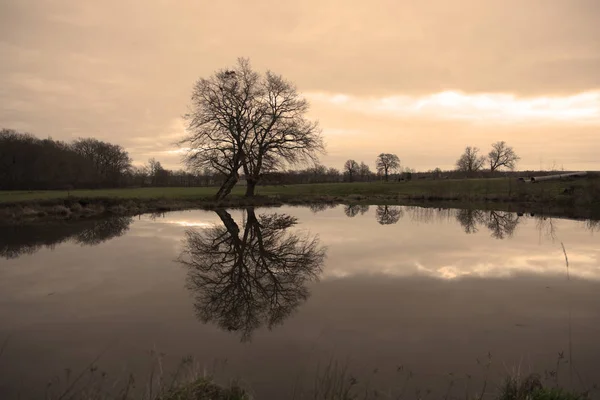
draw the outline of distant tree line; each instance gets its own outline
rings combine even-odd
[[[48,138],[41,139],[29,134],[10,129],[0,129],[0,190],[27,190],[134,187],[167,187],[222,186],[230,177],[228,173],[211,168],[208,163],[201,167],[191,167],[187,170],[169,170],[153,157],[143,166],[134,166],[127,152],[123,147],[93,138],[77,139],[69,143]],[[487,178],[497,176],[499,172],[508,177],[551,174],[551,171],[514,171],[519,158],[511,147],[504,142],[496,142],[487,156],[483,156],[477,147],[467,147],[456,164],[456,169],[444,170],[437,168],[427,171],[417,172],[409,168],[402,168],[397,154],[380,153],[375,160],[376,172],[371,171],[365,161],[347,160],[341,170],[316,163],[304,169],[267,169],[260,173],[260,180],[257,184],[264,185],[352,182],[367,182],[383,180],[393,181],[419,179],[436,180],[440,179]],[[247,180],[247,175],[242,173],[237,179]]]
[[[74,187],[116,187],[124,185],[125,176],[131,169],[131,160],[127,152],[120,146],[93,139],[78,139],[71,143],[50,139],[40,139],[30,134],[22,133],[9,129],[1,129],[0,134],[0,188],[5,189],[50,189]]]
[[[94,188],[107,188],[141,186],[204,186],[221,184],[222,178],[216,171],[206,169],[193,174],[182,170],[174,171],[163,168],[159,162],[152,158],[146,166],[140,167],[133,166],[127,151],[121,146],[91,138],[77,139],[70,143],[50,139],[40,139],[28,133],[23,133],[10,129],[0,129],[0,190],[28,190]]]

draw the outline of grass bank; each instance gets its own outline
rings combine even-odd
[[[104,213],[130,214],[176,210],[192,208],[204,208],[279,205],[283,204],[340,203],[400,204],[434,202],[469,204],[506,203],[537,208],[576,208],[583,209],[600,208],[600,176],[591,176],[584,179],[569,181],[549,181],[532,184],[504,178],[489,179],[435,180],[418,180],[406,182],[366,182],[265,186],[257,187],[257,197],[248,199],[243,197],[244,186],[236,187],[229,198],[218,203],[213,198],[218,188],[212,187],[172,188],[141,188],[59,191],[0,191],[0,220],[17,220],[29,218],[78,218],[97,215]]]

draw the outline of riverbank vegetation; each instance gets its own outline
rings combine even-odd
[[[218,207],[264,206],[323,203],[332,204],[406,204],[444,202],[459,208],[491,205],[497,206],[511,204],[516,207],[539,212],[545,209],[570,209],[578,216],[587,218],[600,208],[600,180],[598,176],[591,175],[586,178],[576,180],[550,181],[535,183],[521,182],[511,178],[444,180],[418,180],[399,182],[363,182],[319,184],[257,186],[257,196],[250,198],[244,197],[245,189],[240,185],[234,187],[230,196],[220,201],[215,201],[216,187],[204,187],[184,188],[179,187],[54,191],[0,191],[0,220],[20,220],[30,218],[79,218],[110,214],[134,214],[196,208],[212,209]]]
[[[431,387],[426,383],[421,387],[422,380],[409,369],[400,366],[396,368],[394,382],[378,385],[374,383],[376,375],[385,372],[374,369],[371,377],[354,375],[347,366],[331,361],[316,368],[314,377],[305,381],[297,381],[293,387],[285,388],[273,382],[282,392],[288,392],[283,399],[298,400],[360,400],[381,399],[506,400],[592,400],[597,393],[595,386],[577,389],[568,387],[560,383],[558,370],[546,371],[541,374],[533,373],[522,374],[517,372],[497,376],[489,372],[489,361],[484,363],[480,377],[450,374],[440,380],[430,377]],[[62,378],[55,377],[48,384],[43,397],[48,400],[68,399],[73,400],[259,400],[263,398],[255,394],[250,383],[234,380],[215,379],[215,372],[201,367],[188,356],[172,373],[167,373],[160,362],[138,379],[131,374],[124,378],[116,379],[101,371],[96,364],[91,364],[77,374],[67,368]]]

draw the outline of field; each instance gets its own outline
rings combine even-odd
[[[597,185],[598,179],[589,179],[577,181],[552,181],[534,184],[519,182],[513,179],[494,179],[427,180],[404,182],[370,182],[259,186],[256,191],[258,196],[289,198],[297,197],[302,198],[316,197],[375,196],[410,198],[416,197],[450,199],[486,199],[493,200],[516,199],[522,197],[544,199],[556,199],[569,190],[586,189],[592,182]],[[154,187],[150,188],[135,188],[61,191],[0,191],[0,203],[14,203],[26,201],[40,201],[56,199],[79,198],[157,199],[184,200],[205,200],[213,196],[217,192],[217,187]],[[233,190],[232,197],[244,196],[244,185],[239,185]]]
[[[436,204],[440,206],[489,208],[491,203],[500,208],[515,207],[523,210],[548,211],[553,210],[582,217],[599,214],[600,209],[600,178],[591,177],[584,179],[569,181],[548,181],[536,183],[520,182],[514,179],[417,180],[406,182],[369,182],[258,186],[256,198],[244,198],[245,185],[238,185],[225,201],[215,201],[216,187],[166,187],[60,191],[0,191],[0,221],[18,221],[23,219],[92,217],[106,212],[120,214],[137,214],[197,208],[256,206],[272,206],[284,204],[334,203],[393,204]]]

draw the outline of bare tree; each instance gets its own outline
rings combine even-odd
[[[485,157],[479,155],[480,148],[475,147],[471,147],[469,146],[465,148],[465,151],[457,161],[456,164],[458,170],[462,172],[471,173],[481,170],[486,161]]]
[[[71,146],[73,150],[87,159],[94,165],[96,175],[103,185],[110,186],[116,186],[123,175],[131,170],[131,160],[127,152],[119,145],[108,143],[92,138],[79,138],[73,142]]]
[[[239,171],[246,157],[245,148],[253,132],[259,126],[264,115],[267,111],[264,104],[260,99],[264,97],[264,87],[260,84],[260,75],[252,70],[247,59],[239,59],[236,68],[229,70],[220,70],[210,77],[198,79],[194,87],[188,113],[184,116],[189,134],[180,143],[190,148],[183,160],[190,169],[198,171],[206,167],[210,167],[226,177],[216,196],[217,199],[222,199],[229,194],[239,179]]]
[[[239,59],[236,67],[231,70],[220,70],[208,79],[200,79],[194,87],[190,112],[185,116],[190,134],[180,143],[190,148],[184,159],[189,167],[197,169],[209,166],[227,177],[216,197],[221,199],[228,195],[239,179],[239,170],[243,168],[247,182],[247,196],[253,196],[255,188],[264,171],[272,170],[283,164],[316,159],[316,155],[324,150],[318,123],[307,120],[308,102],[298,94],[296,87],[278,75],[268,72],[263,76],[252,70],[248,59]]]
[[[397,155],[388,153],[382,153],[377,156],[376,162],[376,167],[378,172],[383,174],[386,181],[388,181],[388,177],[390,172],[397,170],[400,166],[400,161]]]
[[[520,159],[514,151],[512,147],[506,145],[505,141],[500,141],[492,144],[492,150],[489,152],[488,157],[491,172],[493,172],[500,168],[504,167],[510,170],[514,170],[516,164]]]
[[[165,186],[168,184],[169,176],[171,172],[163,168],[162,164],[154,158],[148,160],[148,164],[146,168],[148,172],[148,175],[153,186]]]
[[[354,160],[347,160],[344,165],[344,173],[348,175],[350,183],[351,182],[353,182],[355,177],[359,174],[360,168],[358,163]]]
[[[367,181],[370,179],[371,175],[372,174],[368,165],[363,162],[361,162],[359,168],[359,174],[361,178],[362,181]]]
[[[298,92],[295,86],[290,82],[285,80],[282,76],[267,72],[260,82],[262,89],[263,97],[257,100],[264,111],[259,122],[252,131],[251,140],[247,141],[245,147],[246,157],[243,162],[243,167],[247,182],[246,196],[254,196],[255,187],[259,181],[263,171],[270,171],[287,164],[294,164],[305,161],[317,162],[317,155],[325,151],[319,127],[317,122],[310,121],[305,117],[309,107],[308,103]]]

